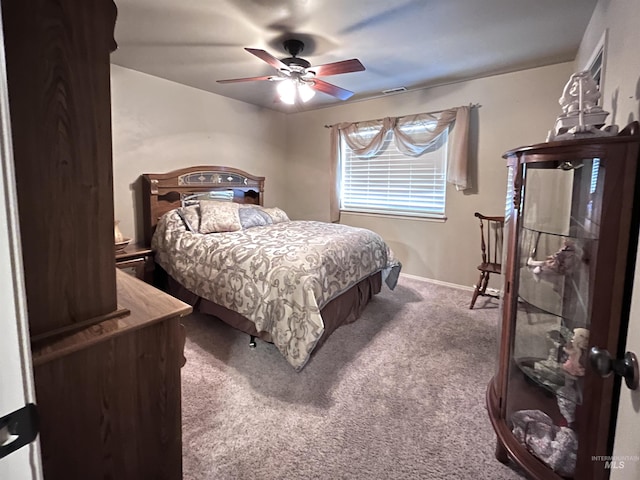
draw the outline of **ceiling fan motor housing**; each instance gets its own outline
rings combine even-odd
[[[288,39],[283,42],[284,49],[293,57],[295,57],[304,50],[304,44],[302,41],[295,39]]]
[[[303,68],[308,68],[311,64],[307,61],[296,56],[304,50],[304,44],[302,41],[295,39],[288,39],[283,42],[284,49],[292,56],[281,60],[284,64],[290,67],[293,66],[297,66]]]

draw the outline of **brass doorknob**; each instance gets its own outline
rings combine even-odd
[[[632,352],[626,352],[623,359],[612,359],[610,353],[605,349],[595,346],[590,349],[589,356],[589,360],[591,367],[603,377],[608,377],[612,372],[623,377],[628,388],[635,391],[639,385],[640,372],[636,355]]]

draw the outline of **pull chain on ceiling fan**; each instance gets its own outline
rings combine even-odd
[[[259,58],[273,67],[277,70],[277,75],[221,80],[216,81],[220,83],[232,83],[254,81],[275,81],[279,82],[277,90],[282,101],[289,104],[294,104],[297,98],[304,102],[311,99],[317,90],[343,100],[347,100],[355,93],[319,79],[317,77],[362,71],[366,69],[358,59],[352,59],[315,66],[311,66],[310,62],[297,56],[304,48],[304,43],[296,39],[288,39],[283,44],[284,48],[291,56],[281,60],[276,58],[264,50],[249,48],[244,49]]]

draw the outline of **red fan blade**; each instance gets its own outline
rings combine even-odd
[[[245,50],[261,59],[273,67],[279,70],[287,70],[290,68],[278,59],[274,57],[266,51],[259,49],[245,48]]]
[[[218,80],[215,82],[220,83],[235,83],[239,82],[258,81],[270,80],[275,77],[271,76],[261,76],[259,77],[254,77],[240,78],[234,79]]]
[[[325,93],[338,98],[342,100],[346,100],[351,97],[354,93],[345,89],[336,86],[318,79],[315,79],[310,83],[311,87],[318,91]]]
[[[314,72],[316,77],[334,75],[362,71],[366,69],[358,59],[352,59],[316,66],[312,66],[306,69],[309,72]]]

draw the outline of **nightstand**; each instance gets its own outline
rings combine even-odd
[[[115,253],[116,267],[125,271],[141,280],[152,283],[153,273],[153,265],[152,250],[145,246],[138,244],[130,244],[124,249]]]

